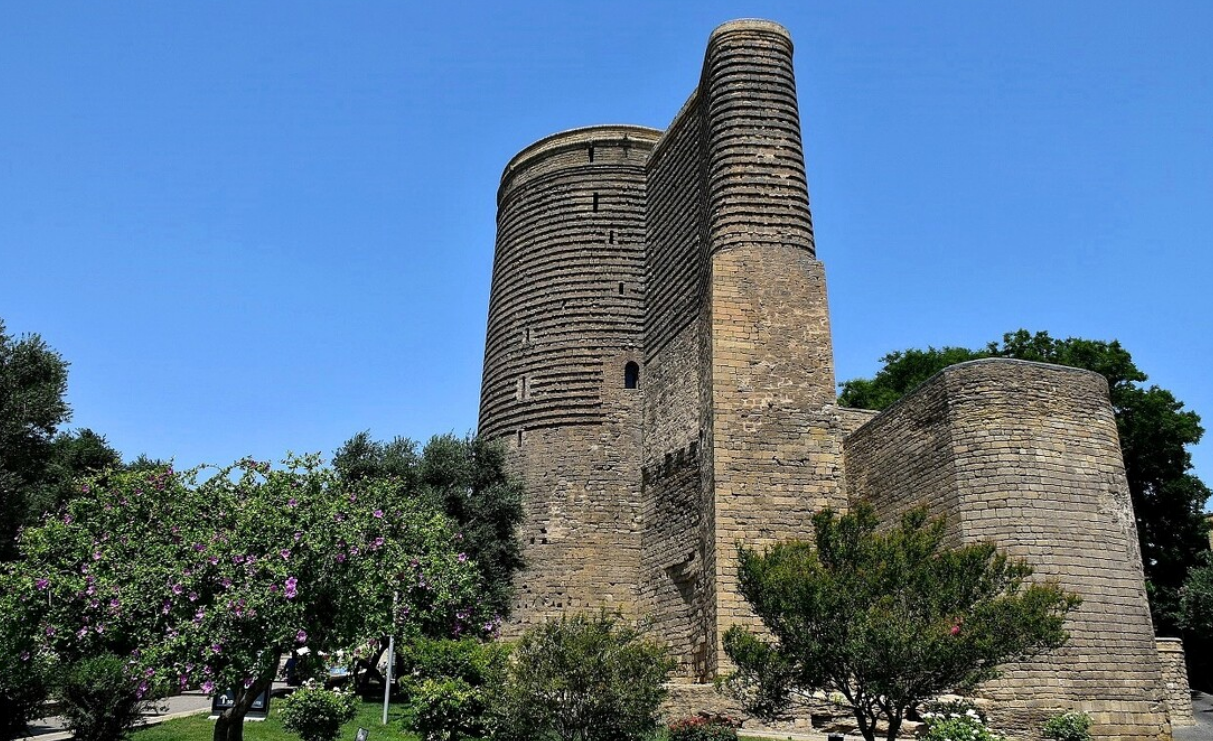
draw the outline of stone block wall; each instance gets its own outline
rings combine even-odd
[[[1154,739],[1170,733],[1160,692],[1161,675],[1144,588],[1135,530],[1116,429],[1103,377],[1086,371],[1010,360],[981,360],[949,368],[845,439],[845,458],[849,496],[869,499],[884,518],[893,518],[919,502],[948,515],[953,537],[962,542],[992,541],[1013,557],[1026,559],[1039,578],[1052,578],[1084,600],[1067,623],[1071,641],[1054,654],[1007,666],[1003,677],[982,687],[981,695],[993,700],[991,720],[1018,738],[1035,732],[1048,716],[1066,710],[1081,710],[1092,715],[1094,736],[1106,739]]]
[[[535,143],[518,154],[505,169],[498,195],[498,230],[489,313],[479,431],[484,435],[508,440],[511,465],[527,484],[522,542],[528,569],[520,575],[513,631],[562,612],[607,608],[637,615],[640,560],[640,452],[642,415],[639,389],[624,389],[626,364],[643,362],[645,163],[659,133],[642,127],[604,126],[561,133]]]
[[[1193,711],[1192,697],[1187,675],[1184,647],[1181,639],[1169,637],[1157,637],[1156,641],[1162,675],[1163,698],[1172,727],[1188,727],[1196,724]]]

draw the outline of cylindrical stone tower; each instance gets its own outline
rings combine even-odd
[[[644,255],[645,161],[661,132],[636,126],[598,126],[554,134],[522,150],[506,167],[498,194],[498,230],[490,300],[479,434],[507,441],[514,470],[526,482],[526,515],[521,534],[528,567],[520,576],[513,626],[520,627],[566,611],[592,611],[601,607],[634,614],[639,567],[640,533],[639,512],[640,372],[644,303]]]

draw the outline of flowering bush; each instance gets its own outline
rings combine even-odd
[[[280,716],[284,729],[299,735],[306,741],[333,741],[337,737],[340,727],[355,716],[358,702],[354,693],[338,690],[331,691],[310,682],[284,699],[281,706]]]
[[[314,650],[333,650],[376,635],[479,633],[492,616],[476,604],[480,575],[462,553],[457,533],[441,511],[419,499],[402,497],[392,481],[343,482],[312,457],[289,459],[284,470],[271,470],[269,464],[245,459],[201,482],[201,469],[179,473],[170,468],[111,473],[83,484],[84,492],[64,512],[25,532],[20,546],[24,559],[11,565],[5,579],[36,629],[37,651],[70,664],[81,657],[110,653],[124,657],[138,674],[138,699],[192,686],[209,693],[231,689],[236,703],[217,720],[216,740],[241,723],[250,701],[271,685],[280,654],[305,644]]]
[[[700,715],[680,719],[670,724],[668,728],[668,735],[669,741],[736,741],[738,737],[737,729],[740,725],[740,720],[729,716],[717,715]]]
[[[1042,727],[1042,735],[1046,738],[1058,741],[1090,741],[1090,735],[1089,730],[1091,722],[1090,717],[1084,713],[1076,712],[1067,712],[1050,718]]]
[[[19,601],[12,598],[11,589],[0,579],[0,644],[0,740],[21,737],[29,721],[34,719],[49,691],[47,684],[49,673],[47,657],[39,653],[30,624]]]
[[[1002,737],[985,726],[986,717],[970,702],[963,700],[930,703],[921,714],[926,726],[926,732],[920,736],[920,741],[1002,741]]]

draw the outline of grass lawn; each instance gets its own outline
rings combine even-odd
[[[369,730],[369,741],[420,741],[416,734],[404,731],[399,721],[403,715],[403,707],[395,705],[389,707],[389,722],[387,726],[382,725],[382,703],[364,703],[359,706],[355,719],[343,726],[337,741],[352,741],[359,726]],[[194,716],[173,720],[141,730],[132,735],[132,741],[211,741],[214,730],[214,721],[209,720],[205,713]],[[299,737],[283,729],[279,720],[277,710],[271,700],[271,717],[265,721],[246,721],[244,725],[244,738],[248,741],[299,741]]]
[[[359,707],[355,719],[343,726],[338,736],[338,741],[352,741],[359,727],[369,729],[369,741],[420,741],[418,736],[403,729],[400,721],[404,714],[403,706],[393,705],[389,707],[389,722],[387,726],[382,725],[382,703],[363,702]],[[210,741],[213,735],[214,721],[209,720],[204,713],[194,716],[177,719],[146,728],[133,734],[132,741]],[[277,710],[271,702],[271,717],[265,721],[246,721],[244,728],[245,741],[299,741],[299,737],[284,730],[278,718]],[[750,739],[741,735],[741,741],[772,741],[769,739]]]

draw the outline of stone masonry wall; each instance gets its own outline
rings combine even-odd
[[[1003,677],[982,687],[980,694],[994,701],[990,719],[1015,738],[1035,734],[1047,716],[1072,708],[1092,715],[1094,736],[1104,739],[1155,739],[1170,734],[1159,691],[1161,677],[1145,595],[1136,535],[1115,425],[1103,377],[1085,371],[1010,360],[981,360],[950,367],[853,434],[844,443],[849,494],[871,500],[883,516],[890,519],[918,501],[951,516],[952,533],[962,542],[993,541],[1005,552],[1032,565],[1038,578],[1052,578],[1084,599],[1067,623],[1071,641],[1054,654],[1007,666]]]
[[[561,133],[535,143],[516,156],[505,169],[498,197],[498,231],[489,314],[479,430],[482,435],[506,439],[512,448],[511,465],[526,483],[525,518],[521,533],[527,567],[521,574],[512,631],[567,610],[617,609],[636,615],[640,560],[640,470],[641,406],[638,389],[623,389],[625,364],[643,362],[645,162],[659,133],[642,127],[606,126]]]
[[[836,424],[833,360],[823,266],[815,258],[796,100],[791,41],[785,29],[769,22],[740,21],[717,28],[710,40],[700,84],[708,157],[710,287],[709,292],[712,470],[717,614],[712,671],[728,670],[722,646],[723,633],[733,624],[760,625],[737,588],[737,544],[760,546],[787,538],[807,536],[813,513],[826,505],[841,506],[841,435]]]
[[[647,226],[646,281],[654,290],[646,292],[643,480],[645,533],[642,548],[642,603],[655,629],[679,662],[678,675],[699,679],[706,678],[709,629],[715,619],[710,567],[712,561],[711,516],[704,479],[708,450],[704,447],[702,390],[707,382],[702,300],[706,287],[704,161],[702,155],[702,130],[697,96],[693,95],[652,152],[647,169]]]
[[[1192,697],[1188,680],[1183,642],[1180,638],[1158,637],[1156,641],[1162,675],[1163,696],[1172,727],[1184,727],[1196,725],[1193,710]]]

